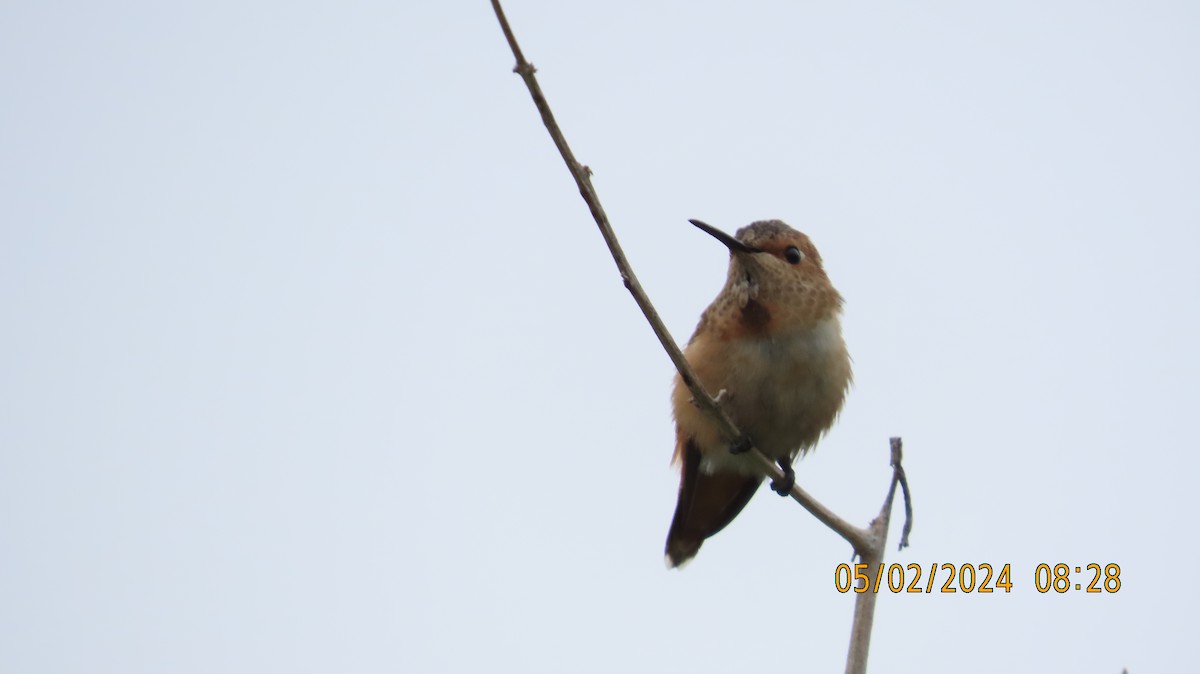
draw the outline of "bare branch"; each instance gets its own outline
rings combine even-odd
[[[574,179],[614,259],[624,283],[643,312],[660,342],[693,395],[698,406],[718,420],[729,437],[741,438],[742,434],[702,386],[643,290],[618,241],[591,183],[590,170],[578,163],[558,125],[537,80],[533,66],[526,61],[498,0],[492,0],[493,7],[516,60],[514,71],[522,77],[549,133]]]
[[[724,435],[731,439],[731,445],[746,444],[745,437],[725,411],[703,387],[642,288],[615,235],[591,182],[589,170],[577,161],[558,125],[536,78],[536,69],[525,59],[498,0],[492,0],[492,5],[516,60],[514,71],[522,77],[549,133],[574,179],[584,200],[592,214],[613,257],[625,285],[642,311],[693,397],[695,404],[718,423]],[[794,486],[791,492],[792,497],[819,520],[834,530],[858,550],[868,543],[869,532],[854,526],[839,517],[798,486]],[[762,466],[766,475],[782,480],[782,471],[757,448],[751,448],[752,453]]]
[[[749,445],[748,441],[721,405],[723,390],[714,398],[705,390],[646,295],[622,250],[591,182],[591,170],[576,160],[559,127],[536,78],[536,69],[525,58],[498,0],[492,0],[492,5],[516,61],[514,71],[522,77],[549,133],[574,179],[614,259],[625,287],[629,290],[691,393],[694,404],[716,421],[732,446]],[[896,486],[900,485],[904,494],[906,521],[899,547],[907,546],[912,524],[911,497],[901,461],[901,438],[891,438],[891,463],[894,475],[880,513],[866,530],[850,524],[822,505],[795,483],[791,489],[791,496],[819,520],[850,542],[861,561],[874,568],[881,564]],[[864,674],[877,594],[869,590],[857,595],[846,672],[850,674]],[[750,451],[766,475],[778,480],[784,479],[783,471],[759,450],[751,446]]]
[[[909,546],[909,537],[913,524],[913,513],[911,495],[905,472],[902,463],[902,438],[893,436],[890,440],[892,457],[891,462],[896,480],[898,480],[904,496],[905,514],[905,523],[901,535],[898,550],[902,550]]]

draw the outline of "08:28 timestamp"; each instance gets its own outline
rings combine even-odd
[[[881,563],[872,569],[866,564],[843,564],[835,567],[835,589],[843,594],[852,590],[858,593],[888,591],[895,593],[931,593],[936,590],[941,593],[992,593],[998,591],[1011,592],[1013,587],[1011,564],[1005,563],[997,569],[988,563],[970,564],[933,563],[926,567],[915,563],[886,565]],[[1071,576],[1072,567],[1063,563],[1052,565],[1039,563],[1034,572],[1034,587],[1040,593],[1055,592],[1061,594],[1073,590],[1091,593],[1115,593],[1121,589],[1120,566],[1112,563],[1103,566],[1095,563],[1074,567],[1073,572],[1082,576],[1073,580]]]

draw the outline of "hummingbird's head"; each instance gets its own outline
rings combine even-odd
[[[822,258],[808,236],[777,220],[759,221],[738,229],[735,237],[703,222],[692,219],[690,223],[721,241],[731,252],[728,282],[722,294],[727,294],[752,315],[769,317],[763,327],[769,330],[803,326],[830,317],[840,310],[842,299],[832,285],[823,267]]]
[[[822,258],[807,235],[792,228],[778,220],[758,221],[737,230],[736,236],[731,236],[720,230],[699,220],[691,219],[692,224],[722,242],[731,251],[731,265],[745,268],[747,272],[757,276],[761,274],[784,277],[824,276]]]

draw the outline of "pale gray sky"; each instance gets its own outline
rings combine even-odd
[[[84,672],[841,671],[853,601],[832,584],[850,549],[791,502],[765,491],[682,572],[665,570],[661,553],[676,494],[668,397],[672,368],[627,293],[532,105],[487,2],[4,3],[0,13],[0,393],[0,672]],[[875,672],[1174,672],[1193,659],[1196,536],[1197,291],[1200,287],[1200,9],[1188,2],[822,3],[750,2],[555,3],[509,0],[506,10],[580,159],[595,171],[595,184],[644,285],[680,341],[723,282],[727,252],[686,218],[733,230],[755,219],[780,218],[813,237],[841,294],[857,381],[838,426],[797,468],[799,481],[842,515],[865,524],[887,488],[887,436],[903,435],[917,518],[911,546],[888,561],[1012,564],[1014,591],[1006,594],[886,594],[880,598],[871,658]],[[1121,564],[1118,594],[1038,594],[1032,574],[1040,562]]]

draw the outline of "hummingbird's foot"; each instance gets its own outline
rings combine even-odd
[[[770,488],[781,496],[786,496],[790,495],[791,490],[795,483],[795,472],[790,463],[780,458],[777,462],[784,474],[783,480],[771,480]]]
[[[729,450],[731,454],[738,455],[748,452],[753,447],[753,443],[748,436],[743,435],[739,441],[731,445]]]

